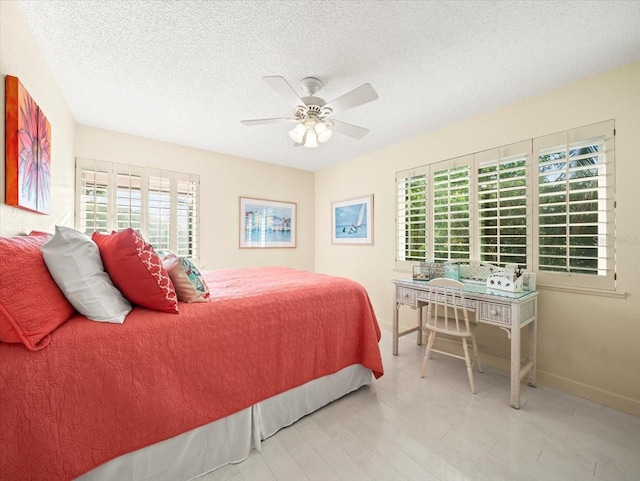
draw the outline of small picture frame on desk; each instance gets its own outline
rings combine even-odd
[[[418,265],[413,265],[413,279],[421,281],[428,281],[436,278],[440,278],[445,277],[445,264],[441,262],[422,262]]]
[[[413,280],[424,281],[428,281],[431,279],[430,275],[430,268],[425,265],[413,265]]]

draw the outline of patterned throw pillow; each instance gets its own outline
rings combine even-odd
[[[123,231],[107,235],[94,232],[92,238],[98,246],[104,266],[114,284],[130,302],[146,308],[163,312],[178,313],[178,301],[174,286],[168,274],[156,252],[134,229],[128,228]]]
[[[23,343],[29,350],[38,350],[46,346],[50,341],[49,334],[61,324],[73,315],[74,309],[58,287],[47,269],[40,248],[49,238],[45,235],[36,235],[11,238],[0,237],[0,341],[7,343]]]
[[[208,288],[201,274],[197,268],[188,258],[182,257],[178,257],[174,254],[167,254],[163,259],[163,264],[167,271],[175,287],[179,301],[190,303],[195,302],[208,302],[210,296]]]

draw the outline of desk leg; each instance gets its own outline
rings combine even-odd
[[[520,380],[521,358],[521,328],[519,320],[513,322],[511,329],[511,408],[520,409]]]
[[[392,348],[392,352],[394,356],[398,356],[398,341],[399,323],[398,319],[399,311],[399,305],[394,299],[393,325],[392,334],[393,335]]]
[[[417,323],[418,327],[417,336],[417,345],[422,345],[422,336],[423,330],[422,332],[423,324],[423,316],[422,318],[423,311],[422,306],[419,301],[417,304]]]
[[[536,387],[537,353],[537,304],[536,307],[536,316],[534,320],[529,324],[529,335],[528,358],[533,364],[527,376],[527,382],[529,386]]]

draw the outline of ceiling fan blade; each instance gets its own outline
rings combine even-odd
[[[279,76],[266,76],[262,78],[268,85],[285,99],[290,105],[294,107],[299,106],[304,106],[304,103],[295,91],[283,77]]]
[[[378,99],[378,95],[370,84],[366,83],[359,87],[326,104],[325,106],[332,109],[332,114],[362,105],[371,101]]]
[[[369,131],[368,129],[343,122],[334,120],[330,120],[333,124],[331,130],[332,130],[359,140],[363,138]]]
[[[285,122],[292,120],[293,119],[287,118],[271,118],[267,119],[261,119],[247,120],[243,120],[240,122],[246,126],[252,126],[256,125],[269,124]]]

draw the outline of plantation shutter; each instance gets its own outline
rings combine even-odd
[[[112,230],[120,231],[130,227],[142,231],[144,219],[142,204],[142,190],[143,178],[141,173],[132,170],[123,166],[117,166],[117,170],[114,172],[116,189],[115,202],[115,222]]]
[[[527,141],[475,154],[477,174],[478,223],[478,246],[479,260],[502,266],[508,263],[518,264],[523,269],[531,265],[530,256],[530,248],[528,240],[530,206],[528,190],[531,142]]]
[[[427,254],[427,229],[428,181],[427,174],[428,170],[426,167],[396,173],[396,188],[397,216],[396,220],[397,234],[397,263],[403,263],[407,266],[416,261],[425,261]]]
[[[123,230],[130,227],[140,231],[145,239],[156,249],[168,249],[179,255],[189,257],[198,262],[199,216],[199,176],[93,160],[76,159],[76,228],[90,235],[94,231],[107,232]]]
[[[534,153],[537,157],[537,186],[538,198],[535,207],[535,218],[537,222],[537,246],[536,259],[540,282],[555,284],[570,277],[570,283],[575,286],[611,289],[615,289],[614,252],[613,243],[614,229],[613,120],[541,138],[534,140]]]
[[[196,258],[198,254],[198,246],[197,242],[199,230],[198,219],[199,214],[197,203],[199,183],[196,177],[194,176],[176,174],[177,179],[177,200],[176,204],[177,218],[176,222],[177,228],[176,253],[181,256]]]
[[[148,208],[147,206],[148,217],[147,240],[155,249],[171,249],[171,222],[172,218],[171,185],[171,179],[167,176],[150,175],[148,178]]]
[[[446,261],[458,259],[466,259],[470,258],[471,222],[470,204],[471,194],[471,174],[472,156],[468,156],[437,163],[431,165],[432,221],[432,236],[433,260],[438,261]]]
[[[76,169],[76,182],[77,188],[76,197],[77,229],[86,234],[90,235],[95,231],[107,231],[110,225],[109,196],[108,184],[109,186],[110,167],[102,165],[87,165]]]

